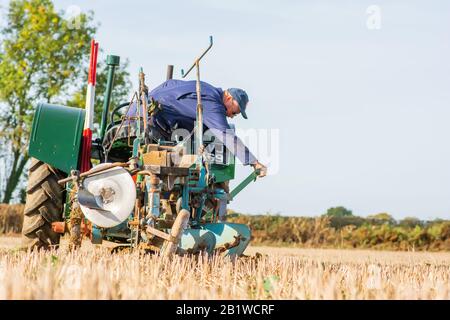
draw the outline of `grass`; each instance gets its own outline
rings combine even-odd
[[[153,255],[125,252],[111,254],[109,249],[102,247],[94,247],[87,243],[78,251],[70,253],[64,245],[60,250],[51,252],[25,252],[15,249],[11,242],[0,251],[0,299],[450,299],[450,253],[381,252],[358,250],[342,250],[251,248],[247,252],[252,255],[257,251],[264,253],[261,258],[243,258],[234,262],[220,256],[176,257],[170,260]],[[3,236],[0,243],[5,243]]]
[[[20,236],[0,236],[0,299],[219,299],[439,299],[450,299],[450,253],[448,249],[448,235],[441,237],[444,252],[402,252],[363,250],[313,249],[262,247],[250,247],[246,253],[252,255],[259,251],[263,254],[261,258],[243,258],[234,262],[220,256],[176,257],[170,260],[153,255],[146,255],[136,252],[110,253],[110,248],[92,246],[86,240],[80,250],[70,253],[64,243],[60,250],[51,252],[27,252],[20,250]],[[0,205],[0,234],[15,234],[21,230],[23,205],[10,206]],[[319,226],[315,223],[299,233],[315,236],[323,234],[315,229]],[[290,230],[300,225],[295,224]]]

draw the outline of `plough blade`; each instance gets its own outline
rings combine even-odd
[[[232,223],[209,223],[201,226],[200,229],[188,229],[183,232],[179,246],[179,253],[197,253],[200,251],[205,251],[209,254],[217,252],[233,258],[242,255],[250,242],[251,234],[250,230],[247,225]]]

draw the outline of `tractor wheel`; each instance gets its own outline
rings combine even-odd
[[[29,172],[25,209],[24,207],[24,218],[22,231],[23,239],[23,244],[30,249],[47,249],[58,246],[60,241],[60,234],[53,231],[51,226],[53,222],[62,221],[63,201],[65,192],[64,188],[57,183],[58,180],[64,178],[64,175],[47,164],[32,157]]]

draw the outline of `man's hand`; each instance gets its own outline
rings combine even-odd
[[[255,171],[259,170],[259,174],[258,177],[262,177],[266,176],[267,172],[267,167],[257,161],[256,163],[252,164],[253,167]]]

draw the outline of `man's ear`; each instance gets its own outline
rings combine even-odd
[[[228,96],[227,91],[224,91],[223,97],[223,101],[224,103],[228,101],[229,97],[229,94]]]

